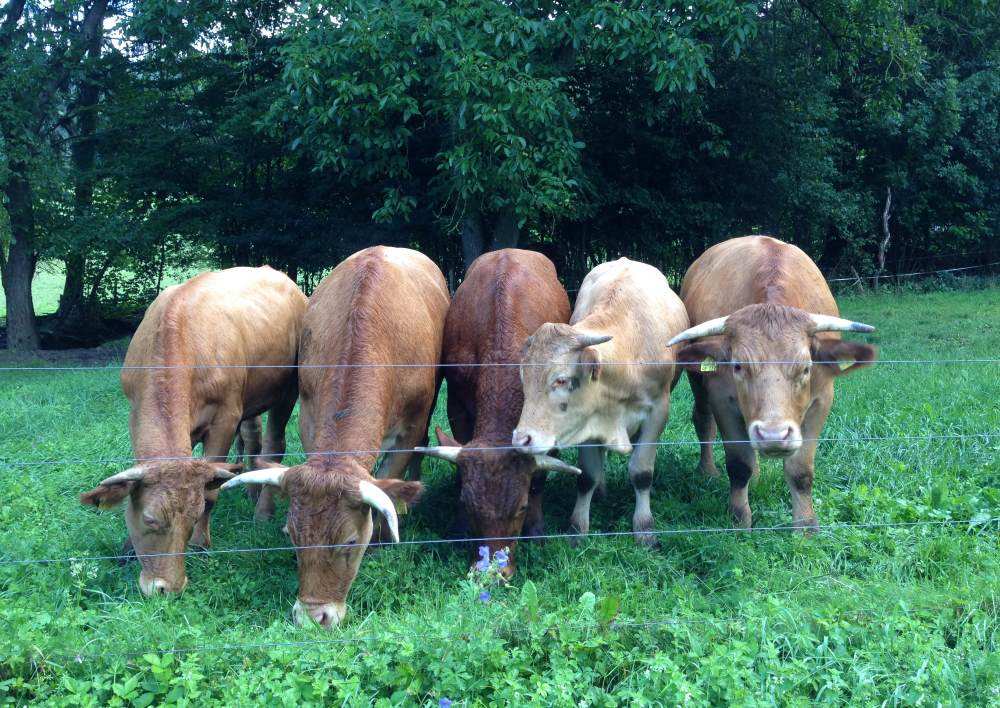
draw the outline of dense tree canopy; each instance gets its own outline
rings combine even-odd
[[[272,263],[306,283],[353,251],[376,242],[415,246],[434,257],[454,281],[482,250],[516,244],[540,249],[552,257],[571,288],[595,262],[626,254],[677,274],[709,244],[740,233],[768,232],[805,247],[828,273],[872,273],[996,260],[1000,197],[1000,9],[988,0],[698,0],[694,2],[433,0],[250,2],[243,0],[8,0],[0,4],[0,268],[7,300],[7,344],[13,348],[38,346],[29,286],[39,259],[64,261],[67,280],[57,317],[46,327],[67,331],[87,326],[112,308],[148,302],[168,266]]]

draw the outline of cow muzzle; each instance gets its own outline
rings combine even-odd
[[[537,455],[545,454],[554,448],[556,442],[554,436],[548,435],[535,430],[527,429],[515,429],[512,434],[512,444],[520,453]]]
[[[331,629],[339,624],[346,615],[346,603],[342,602],[320,603],[309,603],[297,599],[292,610],[293,621],[298,626],[307,625],[311,620],[326,629]]]
[[[754,450],[765,456],[786,457],[796,452],[802,445],[801,431],[798,425],[788,420],[769,422],[754,420],[748,427],[748,434],[750,443]]]
[[[183,577],[180,583],[171,583],[167,580],[161,577],[150,577],[141,572],[139,578],[139,583],[140,589],[144,596],[150,597],[155,595],[166,594],[178,594],[186,588],[188,581],[187,576]]]

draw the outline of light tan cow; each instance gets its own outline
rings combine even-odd
[[[298,551],[299,591],[292,615],[298,624],[309,618],[328,628],[338,624],[346,614],[346,598],[373,533],[372,509],[383,515],[392,539],[398,541],[398,518],[395,504],[411,504],[420,493],[421,484],[400,479],[412,455],[408,452],[388,453],[376,477],[372,475],[380,450],[410,450],[427,441],[427,427],[439,384],[437,369],[441,353],[443,329],[449,302],[447,284],[440,270],[425,256],[413,250],[378,246],[360,251],[336,267],[322,282],[310,298],[300,345],[300,433],[308,458],[305,463],[289,468],[279,467],[243,473],[223,486],[264,483],[282,488],[290,498],[286,529]],[[419,458],[412,459],[411,474],[419,474]]]
[[[732,239],[713,246],[692,264],[684,279],[681,294],[694,326],[669,342],[677,348],[677,361],[685,362],[695,399],[693,420],[701,445],[700,470],[713,477],[718,474],[711,454],[717,429],[722,432],[730,481],[730,510],[739,526],[750,527],[752,519],[747,484],[758,468],[756,454],[784,457],[784,472],[792,494],[794,524],[801,527],[817,526],[812,500],[815,448],[833,401],[833,379],[875,361],[878,351],[869,344],[840,341],[840,331],[872,332],[872,326],[841,319],[832,293],[814,262],[797,247],[766,236],[750,236]]]
[[[584,280],[569,324],[543,324],[528,340],[520,371],[524,390],[524,407],[511,441],[525,453],[542,455],[554,447],[583,444],[579,457],[582,470],[575,507],[571,519],[572,528],[586,534],[589,530],[591,500],[596,486],[603,483],[605,448],[630,456],[629,473],[636,497],[633,527],[638,543],[654,546],[653,519],[649,501],[658,441],[668,420],[671,389],[677,378],[673,356],[665,346],[665,341],[689,325],[683,305],[662,274],[651,266],[623,258],[595,267]]]
[[[266,266],[205,273],[163,291],[149,307],[128,348],[121,377],[123,388],[131,407],[129,424],[134,456],[140,463],[101,482],[99,486],[81,496],[81,503],[108,508],[128,499],[125,515],[130,541],[141,561],[140,588],[144,594],[180,592],[187,585],[183,552],[189,540],[196,546],[210,546],[210,513],[217,497],[219,485],[233,476],[235,469],[224,462],[240,423],[270,411],[263,454],[279,462],[285,450],[285,428],[297,398],[296,348],[307,299],[287,276]],[[188,460],[198,442],[203,443],[205,460]]]

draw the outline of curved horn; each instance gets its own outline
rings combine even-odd
[[[213,468],[215,472],[214,476],[214,480],[219,481],[227,481],[232,479],[236,476],[236,472],[229,468],[217,466]]]
[[[830,331],[861,332],[867,333],[875,331],[875,327],[862,323],[827,315],[809,313],[814,326],[814,332]]]
[[[398,518],[394,503],[386,493],[376,485],[366,480],[361,480],[359,484],[359,490],[363,501],[381,513],[385,517],[393,542],[399,542]]]
[[[436,446],[434,447],[415,447],[414,451],[436,458],[448,461],[454,464],[458,464],[458,456],[462,449],[461,447],[449,446]]]
[[[535,462],[538,469],[565,472],[577,475],[583,474],[581,470],[557,458],[547,455],[534,455]]]
[[[595,346],[609,341],[613,338],[612,335],[581,333],[576,336],[576,339],[572,349],[583,349],[590,346]]]
[[[685,330],[672,338],[666,345],[671,346],[681,342],[708,336],[718,335],[724,333],[726,323],[728,316],[709,320]]]
[[[147,472],[145,465],[140,464],[127,469],[103,480],[98,486],[107,486],[134,481],[140,481]]]
[[[251,484],[266,484],[274,486],[280,486],[284,475],[289,468],[287,467],[270,467],[247,472],[234,476],[222,485],[220,489],[229,489],[240,485]]]

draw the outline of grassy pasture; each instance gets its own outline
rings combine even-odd
[[[1000,435],[965,439],[866,441],[861,438],[1000,431],[1000,368],[995,364],[883,364],[840,379],[835,404],[818,456],[815,496],[823,531],[809,538],[783,531],[681,533],[663,536],[659,551],[638,549],[627,536],[521,545],[517,577],[484,604],[466,581],[467,549],[453,544],[397,546],[368,554],[351,594],[348,620],[334,632],[292,626],[288,618],[296,588],[295,555],[287,551],[188,557],[189,588],[179,599],[143,599],[136,585],[138,566],[97,560],[41,564],[0,563],[0,702],[65,704],[246,703],[435,704],[444,696],[459,704],[613,705],[651,700],[666,704],[1000,704],[1000,534],[989,518],[1000,516]],[[0,373],[0,459],[22,461],[128,459],[127,409],[114,370],[94,372]],[[96,512],[77,503],[77,495],[123,465],[111,462],[18,466],[0,465],[2,560],[117,554],[125,531],[120,512]],[[1000,289],[977,292],[885,295],[842,298],[845,315],[878,325],[882,359],[996,358],[1000,342]],[[660,448],[652,493],[659,529],[726,529],[726,482],[696,477],[697,447],[684,444]],[[402,520],[403,539],[443,538],[456,500],[448,464],[424,461],[425,500]],[[285,546],[281,508],[274,523],[255,525],[243,494],[228,494],[215,509],[215,549]],[[633,500],[623,458],[611,454],[607,498],[594,501],[593,531],[629,531]],[[778,463],[765,462],[751,497],[756,527],[781,526],[791,521],[789,496]],[[555,478],[546,491],[548,531],[563,531],[575,497],[572,479]],[[690,389],[682,380],[664,440],[693,441]],[[861,528],[836,525],[978,519],[973,525]],[[292,450],[300,450],[295,420],[289,429]],[[446,424],[442,395],[433,423]]]

